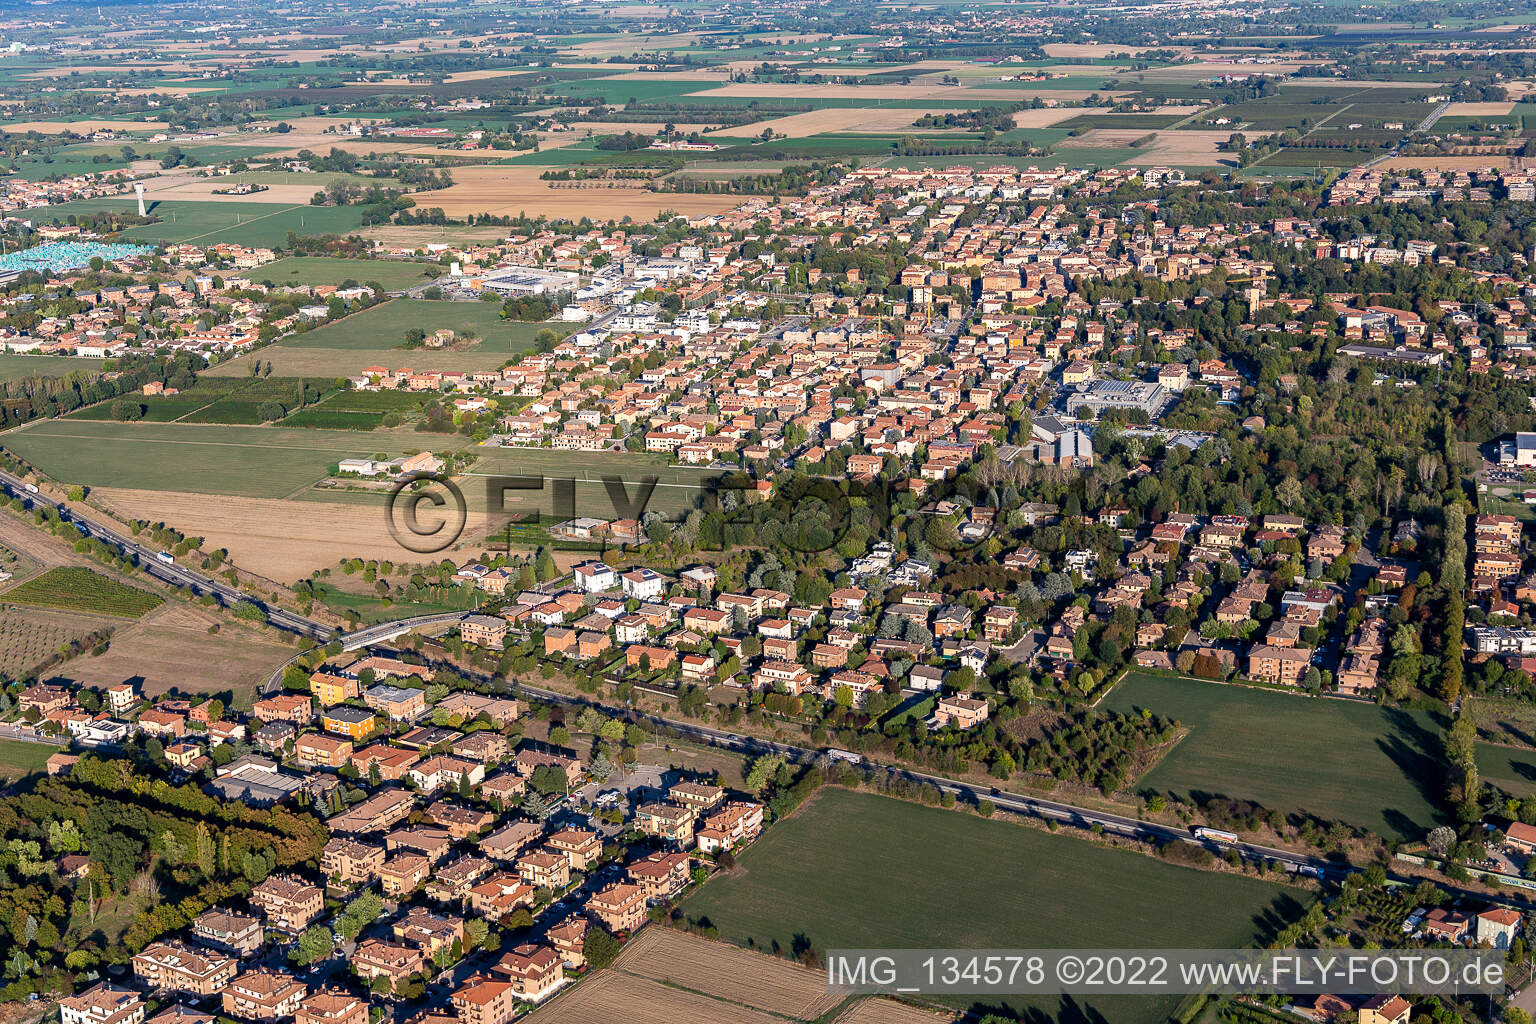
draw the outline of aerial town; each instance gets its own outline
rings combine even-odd
[[[1475,1024],[1536,1014],[1536,357],[1536,8],[1478,3],[969,5],[489,3],[453,11],[326,0],[315,7],[48,3],[0,17],[0,1024],[1004,1024]],[[1498,972],[1479,987],[1385,977],[1313,988],[847,984],[847,950],[1239,952],[1467,957]]]

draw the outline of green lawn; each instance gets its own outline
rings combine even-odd
[[[1177,947],[1244,948],[1302,912],[1304,895],[1254,878],[1204,872],[1022,826],[841,789],[827,789],[788,820],[773,824],[738,860],[741,871],[717,875],[683,906],[689,917],[707,917],[727,940],[761,949],[790,948],[797,933],[808,938],[815,949],[902,947],[967,948]],[[1089,1008],[1053,998],[1017,1003],[1063,1020],[1090,1020],[1129,1024],[1166,1020],[1177,999],[1094,998]]]
[[[1437,759],[1442,726],[1430,715],[1341,700],[1317,698],[1195,680],[1131,673],[1102,703],[1106,710],[1126,712],[1142,708],[1179,720],[1192,730],[1159,764],[1139,780],[1137,788],[1198,798],[1215,796],[1254,801],[1267,808],[1363,826],[1389,838],[1417,838],[1442,819],[1437,804],[1442,788],[1443,771]]]
[[[317,257],[289,257],[258,267],[249,273],[252,279],[277,285],[340,285],[349,279],[362,283],[376,281],[389,291],[397,291],[425,281],[424,263],[396,260],[382,260]]]
[[[18,779],[42,770],[49,757],[53,754],[59,752],[61,748],[48,744],[5,739],[0,739],[0,778],[11,780]]]
[[[5,435],[1,443],[57,480],[94,486],[179,491],[273,498],[282,497],[320,479],[339,459],[424,449],[457,447],[457,439],[431,434],[177,423],[125,423],[67,419],[42,422]]]
[[[91,613],[139,617],[163,603],[159,596],[121,583],[85,567],[68,566],[54,568],[5,592],[0,599],[7,602]]]
[[[1483,781],[1521,798],[1536,794],[1536,750],[1479,742],[1476,747],[1479,771]]]

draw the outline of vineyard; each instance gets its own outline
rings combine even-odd
[[[55,568],[0,595],[6,602],[93,613],[117,615],[136,618],[161,605],[162,599],[154,594],[120,583],[85,567],[60,567]]]

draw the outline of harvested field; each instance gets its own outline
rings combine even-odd
[[[688,934],[652,925],[633,937],[611,969],[594,974],[529,1016],[529,1024],[608,1024],[619,1019],[633,1024],[763,1024],[818,1020],[838,1009],[845,997],[827,992],[824,973],[783,960]],[[919,1010],[884,999],[873,998],[860,1001],[834,1019],[840,1024],[939,1024],[953,1018]]]
[[[147,121],[143,122],[83,119],[76,121],[31,121],[0,124],[0,128],[9,133],[18,134],[34,131],[43,134],[86,134],[100,130],[129,131],[167,131],[170,125],[162,121]]]
[[[836,1018],[833,1024],[940,1024],[953,1019],[952,1015],[936,1013],[886,998],[868,998],[855,1003]]]
[[[123,517],[165,522],[189,535],[204,537],[206,549],[226,548],[238,567],[285,584],[307,576],[314,570],[335,565],[340,553],[367,559],[416,558],[391,539],[382,499],[347,502],[342,491],[337,501],[256,498],[168,491],[96,488],[92,495]],[[480,537],[487,530],[483,513],[469,517],[465,536]]]
[[[1154,48],[1145,46],[1135,46],[1107,43],[1048,43],[1041,48],[1048,57],[1097,59],[1119,54],[1138,55]],[[1158,47],[1158,49],[1167,49],[1187,52],[1189,47]]]
[[[1020,111],[1012,115],[1013,124],[1017,128],[1041,128],[1050,127],[1081,114],[1080,109],[1070,108],[1040,108]]]
[[[265,190],[246,194],[217,195],[214,190],[231,187],[231,180],[227,178],[165,178],[146,181],[146,200],[208,201],[226,203],[272,204],[277,203],[292,205],[307,204],[318,189],[312,184],[270,184]]]
[[[1228,131],[1178,130],[1174,131],[1158,131],[1154,142],[1137,150],[1127,163],[1134,165],[1170,165],[1175,166],[1214,165],[1221,161],[1222,151],[1218,148],[1231,136]]]
[[[666,210],[690,216],[720,213],[731,208],[738,201],[734,196],[664,195],[637,189],[591,189],[557,188],[539,177],[547,168],[536,165],[491,166],[477,165],[453,168],[454,184],[447,189],[414,194],[413,198],[419,208],[441,207],[448,217],[463,217],[474,213],[543,215],[555,218],[619,219],[627,215],[647,222]]]
[[[1514,104],[1511,100],[1502,102],[1454,102],[1449,105],[1445,116],[1452,117],[1462,116],[1471,117],[1501,117],[1508,116],[1513,112]]]
[[[784,1024],[782,1018],[703,995],[673,989],[662,984],[609,969],[583,981],[525,1018],[527,1024],[611,1024],[616,1021],[635,1024]]]
[[[828,993],[824,974],[778,959],[670,929],[648,927],[633,939],[617,966],[630,974],[693,991],[706,992],[721,999],[800,1019],[815,1019],[838,1006],[843,997]]]
[[[859,85],[780,83],[750,83],[742,82],[693,93],[698,97],[735,97],[777,99],[864,99],[868,100],[895,99],[943,99],[952,101],[956,107],[980,97],[975,91],[954,85]]]
[[[709,134],[735,137],[758,136],[766,129],[795,139],[836,131],[883,132],[912,130],[913,122],[924,115],[947,113],[946,108],[922,109],[908,108],[824,108],[724,129]],[[1070,116],[1072,112],[1042,110],[1037,113]],[[923,129],[928,134],[936,129]]]
[[[1095,128],[1076,136],[1064,139],[1056,145],[1058,149],[1088,149],[1128,147],[1132,142],[1152,133],[1145,129],[1127,128]]]
[[[57,675],[95,686],[107,686],[129,680],[139,681],[145,696],[155,696],[170,691],[218,693],[229,691],[240,706],[248,707],[258,686],[294,653],[294,648],[244,625],[240,625],[208,609],[179,602],[169,602],[132,625],[116,631],[106,654],[76,659],[59,668]],[[220,626],[217,635],[208,631],[213,625]]]

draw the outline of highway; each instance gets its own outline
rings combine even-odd
[[[63,502],[57,502],[41,494],[28,490],[24,481],[4,471],[0,471],[0,489],[34,507],[50,507],[62,520],[72,523],[86,534],[115,548],[134,561],[148,575],[175,586],[189,589],[200,595],[211,595],[227,606],[246,601],[262,608],[271,624],[279,628],[319,640],[327,640],[336,632],[329,627],[276,606],[271,606],[218,579],[194,572],[174,563],[160,561],[157,551],[87,517]]]

